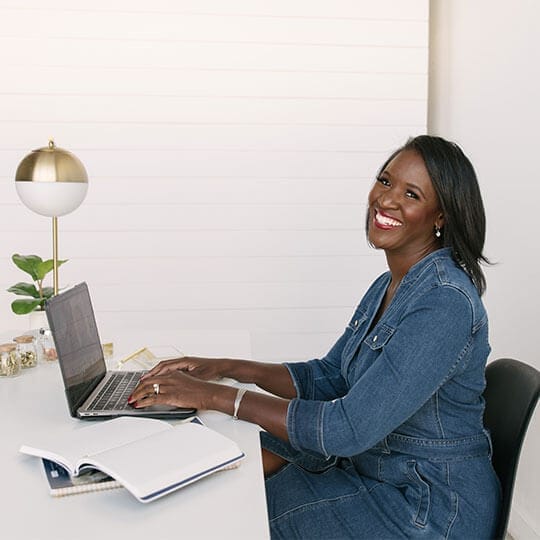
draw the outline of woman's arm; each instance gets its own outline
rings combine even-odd
[[[285,365],[242,360],[230,361],[230,362],[227,376],[244,383],[253,383],[272,394],[285,398],[291,399],[295,397],[297,393],[291,376],[289,371]]]
[[[224,377],[228,377],[246,383],[253,383],[272,394],[286,398],[296,397],[296,390],[289,371],[284,365],[243,360],[193,357],[185,357],[178,359],[163,361],[145,375],[142,379],[168,374],[178,370],[183,371],[196,378],[206,381],[216,380]]]

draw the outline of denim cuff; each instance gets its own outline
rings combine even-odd
[[[299,363],[286,363],[284,364],[288,369],[297,393],[297,398],[309,399],[313,399],[313,374],[312,369],[306,362],[301,362]]]
[[[329,455],[324,447],[322,439],[323,431],[323,420],[324,402],[301,399],[292,399],[289,404],[287,414],[287,430],[290,444],[295,448],[299,450],[310,450],[328,457]]]

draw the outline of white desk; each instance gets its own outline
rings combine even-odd
[[[0,378],[0,537],[12,540],[115,539],[125,540],[212,539],[256,540],[269,538],[258,428],[245,422],[232,420],[229,416],[214,412],[202,413],[201,417],[208,426],[236,440],[247,456],[238,469],[217,473],[152,503],[142,505],[124,489],[54,498],[50,496],[40,460],[20,454],[17,450],[27,434],[45,432],[53,426],[72,423],[75,429],[82,421],[69,417],[58,363],[54,362],[23,371],[19,377],[11,379]]]

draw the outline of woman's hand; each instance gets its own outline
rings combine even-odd
[[[136,408],[143,408],[154,405],[166,405],[187,408],[210,409],[212,398],[216,390],[227,387],[203,381],[189,375],[183,370],[176,368],[161,370],[157,375],[149,373],[141,380],[127,402]],[[179,362],[175,360],[170,362],[168,366],[175,365],[171,362]],[[232,394],[236,391],[231,389]]]
[[[196,357],[183,357],[181,358],[162,361],[142,377],[142,381],[152,377],[173,373],[176,371],[183,371],[196,378],[207,381],[212,380],[217,380],[224,377],[228,361],[224,359],[220,359]]]

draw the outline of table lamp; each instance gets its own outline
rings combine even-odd
[[[73,154],[56,146],[51,138],[47,146],[33,151],[22,160],[17,168],[15,181],[17,193],[21,200],[29,209],[43,216],[52,217],[53,239],[53,284],[54,294],[58,294],[58,217],[68,214],[78,208],[85,198],[88,187],[88,177],[82,162]]]

